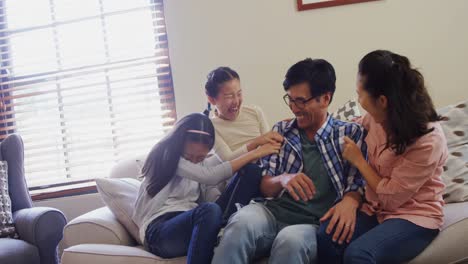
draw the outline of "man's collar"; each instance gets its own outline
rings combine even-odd
[[[330,135],[331,134],[334,123],[334,118],[329,114],[327,114],[327,116],[326,120],[322,125],[321,127],[317,132],[315,136],[316,137],[326,140]]]
[[[327,114],[327,117],[325,121],[316,133],[315,137],[318,137],[322,139],[326,139],[330,136],[334,122],[334,118],[329,114]],[[297,125],[297,118],[294,118],[288,122],[284,130],[284,134],[288,133],[289,132],[293,129],[299,129]]]

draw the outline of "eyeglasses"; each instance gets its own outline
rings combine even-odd
[[[309,101],[310,101],[315,98],[317,98],[317,96],[311,96],[310,98],[306,99],[299,98],[297,99],[293,99],[287,94],[286,93],[283,97],[284,102],[289,106],[291,106],[291,103],[294,103],[297,108],[303,109]]]

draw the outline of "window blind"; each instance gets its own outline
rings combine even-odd
[[[72,183],[106,176],[110,169],[118,160],[147,153],[172,125],[176,116],[163,4],[162,0],[0,0],[0,37],[1,71],[0,140],[12,133],[18,133],[23,138],[25,149],[25,169],[28,186],[36,188]]]

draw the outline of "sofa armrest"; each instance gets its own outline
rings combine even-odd
[[[108,244],[130,246],[136,245],[135,241],[124,227],[124,226],[119,223],[114,214],[110,211],[108,207],[102,207],[80,216],[72,220],[64,229],[64,239],[63,241],[65,248],[81,244]]]
[[[15,225],[18,233],[21,239],[29,243],[34,245],[38,248],[41,261],[41,263],[58,263],[57,246],[63,236],[63,229],[67,222],[65,217],[62,212],[56,209],[45,207],[34,207],[32,208],[27,208],[16,211],[13,215]]]

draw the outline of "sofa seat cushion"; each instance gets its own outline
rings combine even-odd
[[[114,214],[110,211],[108,207],[101,207],[78,217],[69,222],[64,229],[64,235],[63,242],[65,247],[68,247],[84,243],[109,244],[131,246],[135,245],[135,242],[123,225],[118,222]]]
[[[186,257],[182,257],[169,259],[164,259],[154,255],[146,251],[141,246],[137,247],[122,246],[116,245],[92,244],[81,244],[65,249],[62,258],[62,264],[80,264],[84,263],[89,264],[99,263],[100,264],[125,264],[129,263],[136,264],[186,264]]]
[[[468,243],[468,237],[466,233],[468,229],[468,202],[461,203],[452,203],[444,206],[444,224],[440,233],[430,245],[419,255],[408,264],[429,264],[452,263],[465,259],[467,255],[466,251]]]
[[[457,223],[468,219],[468,202],[463,202],[461,203],[454,203],[446,204],[443,209],[444,209],[444,223],[442,227],[442,231]]]
[[[39,264],[39,259],[40,261],[38,249],[34,246],[22,240],[17,239],[5,238],[0,238],[0,263],[14,263],[23,264],[21,263],[28,264]]]

